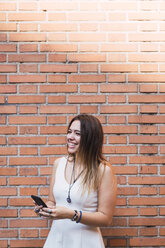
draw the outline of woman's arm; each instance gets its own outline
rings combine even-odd
[[[82,214],[81,223],[94,226],[107,226],[111,224],[115,206],[116,202],[117,188],[116,178],[112,170],[112,166],[106,166],[103,175],[98,193],[98,208],[97,212],[92,213],[88,213],[84,212]]]
[[[55,160],[52,171],[50,182],[49,190],[48,201],[46,203],[47,206],[50,207],[55,207],[56,204],[55,199],[53,193],[53,188],[55,181],[56,170],[59,162],[59,159]]]

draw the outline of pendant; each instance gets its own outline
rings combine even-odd
[[[68,198],[66,199],[68,203],[71,203],[71,199],[68,195]]]

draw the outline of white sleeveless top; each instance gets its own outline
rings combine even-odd
[[[53,220],[51,228],[44,246],[44,248],[105,248],[100,231],[99,227],[93,227],[79,223],[74,222],[69,219],[63,219],[59,220]],[[56,206],[64,206],[70,208],[74,210],[82,211],[82,217],[84,212],[93,212],[97,211],[97,191],[92,191],[90,194],[86,193],[82,195],[81,192],[82,188],[81,187],[81,178],[78,178],[72,187],[70,193],[71,203],[68,203],[66,199],[67,199],[68,195],[69,185],[65,178],[65,168],[67,161],[67,157],[62,157],[59,162],[56,172],[55,183],[54,182],[53,192],[56,202]]]

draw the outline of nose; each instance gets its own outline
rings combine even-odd
[[[68,134],[68,138],[70,139],[74,139],[74,133],[72,132]]]

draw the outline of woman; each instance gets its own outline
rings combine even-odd
[[[71,121],[68,128],[67,139],[68,156],[57,159],[54,164],[50,187],[49,198],[46,204],[47,204],[48,208],[44,208],[40,206],[35,206],[35,211],[39,211],[39,215],[53,220],[50,232],[45,243],[44,248],[103,248],[104,246],[99,227],[107,226],[111,223],[116,199],[116,181],[110,164],[104,159],[102,154],[103,138],[103,132],[102,127],[98,119],[90,115],[79,115],[74,118]]]

